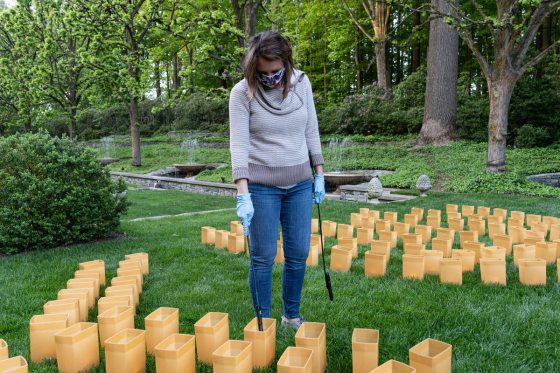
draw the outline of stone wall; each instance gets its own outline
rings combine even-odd
[[[346,185],[340,186],[341,193],[340,198],[341,200],[357,202],[368,202],[367,189],[367,183],[366,186],[362,186]]]
[[[554,187],[560,187],[560,173],[551,173],[547,174],[540,174],[528,176],[528,179],[543,184]]]
[[[155,187],[162,189],[180,190],[185,191],[204,194],[213,195],[228,196],[235,197],[237,193],[235,185],[229,184],[200,181],[189,179],[181,179],[148,175],[144,175],[121,172],[111,172],[112,179],[117,179],[122,178],[126,183],[148,187]]]
[[[368,199],[367,190],[368,192],[368,183],[363,183],[356,185],[341,185],[340,188],[341,191],[340,200],[367,203],[378,203],[393,202],[404,201],[411,200],[417,197],[413,195],[404,195],[398,194],[398,190],[391,188],[384,188],[382,196],[376,199]]]

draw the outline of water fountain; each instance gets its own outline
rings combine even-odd
[[[104,137],[100,139],[100,140],[103,150],[103,156],[100,160],[101,164],[104,165],[119,161],[119,158],[117,158],[111,157],[111,154],[113,146],[114,146],[112,137]]]
[[[339,139],[330,140],[327,146],[329,151],[328,167],[334,171],[325,173],[325,180],[327,184],[336,188],[335,194],[340,194],[340,186],[347,184],[354,184],[363,182],[368,180],[363,171],[342,171],[342,162],[344,157],[352,158],[352,142],[349,138]]]
[[[197,174],[206,168],[206,164],[195,163],[193,162],[196,152],[199,148],[198,140],[194,139],[189,139],[191,140],[186,140],[181,143],[180,159],[187,159],[187,163],[177,164],[172,165],[179,170],[183,174],[187,177],[191,177]]]

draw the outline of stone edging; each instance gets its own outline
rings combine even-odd
[[[557,173],[551,173],[539,174],[527,176],[528,179],[535,182],[554,187],[560,187],[560,172],[555,172]]]
[[[341,191],[340,200],[366,203],[370,202],[372,203],[376,203],[376,200],[369,200],[367,194],[368,186],[367,182],[362,184],[354,185],[341,185],[340,188]],[[390,189],[385,189],[382,196],[377,199],[377,201],[382,202],[393,202],[404,201],[416,198],[415,196],[392,194]]]
[[[204,194],[236,197],[237,190],[236,186],[232,184],[218,183],[194,180],[192,179],[181,179],[149,175],[138,174],[123,172],[110,172],[112,178],[117,179],[121,178],[127,183],[149,187],[154,187],[157,183],[157,188],[164,189],[179,190]]]

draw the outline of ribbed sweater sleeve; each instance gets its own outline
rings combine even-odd
[[[230,147],[232,167],[232,173],[234,182],[240,179],[249,179],[249,174],[248,163],[250,143],[249,138],[249,125],[250,111],[248,99],[239,84],[231,90],[229,105],[230,135]]]
[[[306,92],[306,101],[308,113],[308,118],[305,133],[307,146],[310,153],[310,159],[312,166],[321,165],[325,163],[322,155],[320,138],[316,110],[314,104],[312,88],[310,81],[306,74],[304,81],[307,87]]]

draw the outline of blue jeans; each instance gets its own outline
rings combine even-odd
[[[289,318],[299,317],[301,295],[310,243],[310,236],[312,209],[312,180],[307,180],[287,189],[256,184],[249,184],[249,190],[254,208],[254,214],[250,227],[250,248],[253,259],[254,271],[249,267],[249,285],[254,305],[256,305],[256,296],[254,287],[253,276],[256,275],[256,281],[259,303],[262,310],[263,317],[270,317],[272,285],[272,271],[277,249],[278,231],[278,225],[281,223],[285,263],[283,267],[282,280],[283,315]]]

